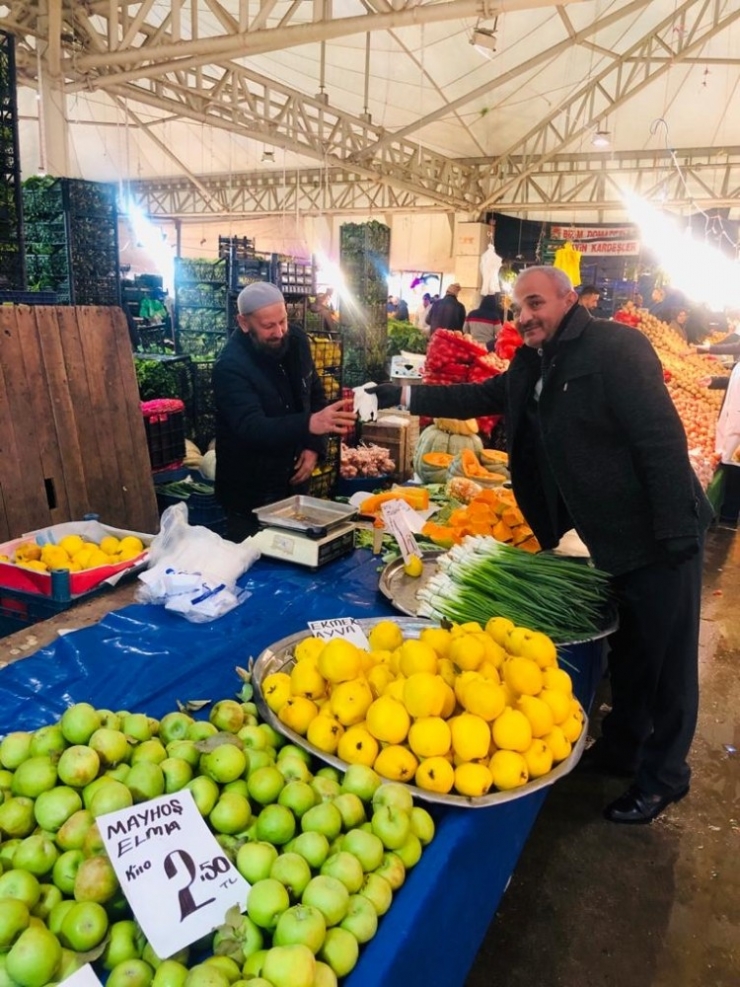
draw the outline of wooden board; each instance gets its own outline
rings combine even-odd
[[[158,530],[158,513],[125,315],[119,308],[95,307],[0,306],[0,332],[3,344],[0,372],[0,453],[4,465],[0,479],[0,539],[6,540],[32,529],[97,512],[102,521],[123,528],[151,532]]]

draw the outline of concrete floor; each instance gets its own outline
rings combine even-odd
[[[691,794],[649,826],[631,827],[612,824],[601,818],[601,808],[623,791],[628,782],[577,771],[558,783],[547,798],[465,987],[660,987],[739,987],[740,979],[740,641],[740,536],[727,529],[714,529],[707,539],[700,661],[701,709],[691,757],[693,772]],[[606,684],[593,711],[609,698]]]

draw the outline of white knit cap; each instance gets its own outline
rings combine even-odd
[[[285,301],[281,291],[273,284],[266,282],[254,282],[242,289],[237,298],[237,305],[239,314],[248,315],[264,307]]]

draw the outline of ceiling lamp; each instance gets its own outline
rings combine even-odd
[[[275,151],[273,150],[264,149],[262,153],[261,163],[275,163]]]
[[[611,143],[609,131],[605,130],[597,130],[593,136],[591,142],[594,147],[601,148],[605,148],[609,147]]]
[[[488,51],[495,52],[497,40],[495,30],[481,27],[477,27],[473,32],[470,43],[475,47],[480,49],[484,49],[484,54]]]

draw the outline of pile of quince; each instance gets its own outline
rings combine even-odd
[[[72,534],[62,538],[58,544],[48,544],[41,546],[34,541],[26,541],[17,545],[12,556],[0,555],[0,562],[8,562],[33,571],[48,572],[65,569],[73,573],[96,568],[102,566],[109,566],[136,559],[144,550],[143,542],[137,537],[129,534],[121,539],[111,535],[103,537],[100,543],[85,540],[80,535]]]
[[[292,670],[267,675],[261,687],[265,702],[285,726],[304,737],[315,747],[346,762],[366,764],[388,779],[413,783],[425,790],[480,798],[491,789],[512,790],[548,773],[554,765],[567,758],[585,726],[582,709],[573,695],[570,675],[558,666],[556,647],[547,635],[514,625],[508,618],[493,617],[483,629],[478,623],[424,628],[418,638],[405,637],[396,622],[386,619],[375,625],[369,635],[370,651],[366,651],[343,639],[304,638],[294,649]]]

